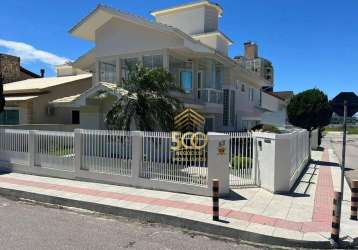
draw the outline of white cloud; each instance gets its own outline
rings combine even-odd
[[[49,52],[43,51],[44,50],[39,50],[28,44],[20,42],[5,40],[4,40],[0,38],[0,47],[2,47],[7,49],[7,53],[20,57],[22,62],[28,62],[39,61],[46,64],[51,65],[58,65],[63,64],[66,62],[70,61],[70,59],[64,57],[58,56]]]

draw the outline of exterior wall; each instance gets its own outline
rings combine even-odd
[[[200,37],[198,40],[202,42],[204,44],[220,52],[225,55],[229,54],[228,53],[228,45],[226,41],[220,37],[216,35],[214,35],[210,36]]]
[[[15,82],[20,80],[20,58],[18,57],[12,56],[10,55],[0,54],[0,75],[1,75],[3,79],[3,83]]]
[[[205,18],[206,10],[205,6],[195,8],[187,9],[157,16],[156,19],[157,22],[169,25],[178,28],[182,31],[190,35],[204,33],[205,31]]]
[[[210,32],[218,30],[218,14],[217,10],[211,7],[206,6],[205,9],[205,22],[204,31],[206,32]]]
[[[90,78],[81,80],[55,87],[49,89],[49,93],[44,94],[33,100],[32,113],[32,118],[29,122],[33,124],[72,124],[72,109],[68,108],[54,108],[54,115],[48,115],[48,103],[53,100],[71,95],[79,94],[90,88],[92,84],[92,80]]]
[[[145,51],[158,50],[165,48],[174,48],[183,46],[183,41],[178,38],[174,38],[164,33],[127,22],[114,19],[112,19],[102,27],[96,31],[96,56],[97,58],[101,57],[123,55],[131,53],[137,53]]]

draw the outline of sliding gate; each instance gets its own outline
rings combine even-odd
[[[229,164],[230,170],[230,184],[232,187],[247,186],[252,186],[256,184],[256,177],[257,171],[255,155],[256,157],[256,144],[255,139],[250,132],[233,132],[228,134],[230,137],[230,160]]]

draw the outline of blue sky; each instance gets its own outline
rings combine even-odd
[[[260,55],[272,61],[275,68],[275,90],[293,90],[297,92],[313,87],[317,87],[325,91],[331,98],[341,91],[353,91],[358,92],[358,21],[357,17],[358,9],[358,0],[252,0],[248,1],[238,0],[216,0],[224,9],[223,17],[220,22],[220,29],[235,41],[230,50],[231,57],[243,53],[243,42],[250,40],[258,43]],[[2,13],[0,17],[0,52],[18,53],[23,56],[22,65],[35,72],[39,72],[40,68],[46,68],[47,75],[54,75],[52,64],[60,63],[68,59],[74,60],[93,46],[93,44],[73,37],[67,31],[100,3],[142,16],[151,19],[149,11],[187,2],[183,0],[133,0],[129,1],[119,0],[65,0],[58,1],[40,0],[1,0]]]

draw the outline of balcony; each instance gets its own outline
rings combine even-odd
[[[206,103],[222,104],[223,102],[223,91],[221,90],[210,88],[201,88],[203,89],[198,89],[198,99],[203,102]]]

